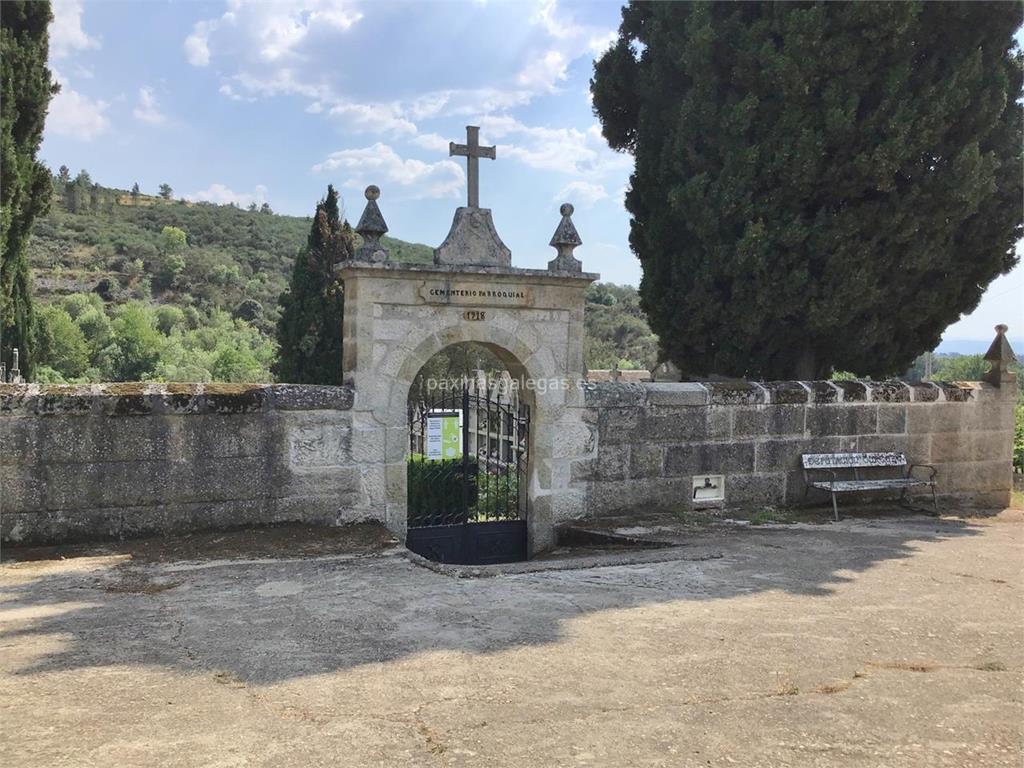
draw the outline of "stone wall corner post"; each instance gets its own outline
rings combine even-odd
[[[1018,361],[1006,337],[1008,326],[1004,324],[995,325],[996,336],[985,355],[984,360],[990,364],[989,370],[983,374],[983,381],[1008,392],[1008,396],[1016,397],[1016,387],[1017,375],[1009,367]]]

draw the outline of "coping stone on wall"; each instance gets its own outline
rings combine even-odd
[[[352,408],[354,397],[354,390],[347,386],[275,384],[270,386],[273,407],[280,410],[348,410]]]
[[[962,382],[934,382],[941,390],[943,394],[943,399],[948,402],[967,402],[973,398],[973,390],[980,387],[974,383]]]
[[[798,381],[772,381],[761,384],[768,391],[768,403],[773,404],[804,404],[808,402],[810,392],[809,387]]]
[[[932,382],[920,382],[918,383],[906,383],[910,391],[912,402],[934,402],[938,400],[942,390]]]
[[[587,407],[632,407],[643,406],[646,402],[646,385],[609,382],[585,382],[584,388],[585,403]]]
[[[156,414],[189,414],[206,413],[219,414],[260,413],[276,408],[282,410],[347,410],[352,407],[354,394],[350,387],[281,384],[163,383],[128,382],[90,385],[18,385],[0,384],[0,414],[46,416],[95,416],[126,417]]]
[[[831,382],[842,391],[842,402],[863,402],[867,401],[868,391],[867,387],[863,382],[850,380]]]
[[[675,383],[658,383],[644,383],[647,401],[650,405],[659,405],[700,406],[708,404],[710,398],[708,389],[702,384],[697,382]]]
[[[909,386],[900,380],[889,380],[881,382],[870,381],[865,382],[869,389],[870,396],[869,398],[871,402],[909,402],[911,398]]]
[[[702,382],[709,391],[710,395],[710,403],[714,405],[735,405],[739,404],[750,405],[766,404],[768,392],[764,387],[754,382],[737,380],[733,381],[716,381]]]
[[[836,403],[839,399],[841,391],[834,382],[823,380],[817,381],[809,381],[803,382],[808,388],[810,392],[810,402],[813,404],[825,404]]]

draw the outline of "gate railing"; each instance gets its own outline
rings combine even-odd
[[[501,383],[490,386],[470,380],[449,387],[413,393],[409,404],[410,454],[408,469],[408,526],[419,527],[522,519],[527,513],[526,477],[529,439],[529,407],[519,401],[514,392]],[[458,418],[459,456],[445,458],[451,449],[453,421],[443,426],[440,420]]]

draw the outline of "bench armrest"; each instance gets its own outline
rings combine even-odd
[[[933,481],[937,474],[937,470],[933,465],[915,464],[910,464],[907,469],[907,475],[908,477],[912,476],[914,469],[927,469],[930,473],[928,480]]]

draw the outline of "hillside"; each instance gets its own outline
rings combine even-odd
[[[34,272],[37,295],[45,302],[51,297],[93,291],[106,301],[119,305],[132,299],[202,311],[221,310],[249,320],[261,330],[270,333],[277,318],[277,299],[287,284],[295,254],[304,245],[312,219],[230,206],[171,200],[105,187],[90,188],[88,197],[74,193],[75,181],[65,185],[55,178],[55,195],[49,214],[36,220],[28,255]],[[432,248],[384,237],[394,259],[425,264],[432,259]],[[162,233],[166,226],[184,231],[187,241],[182,249],[170,247]]]
[[[274,214],[268,205],[248,208],[173,200],[169,186],[162,197],[94,184],[85,171],[73,180],[64,168],[54,179],[54,197],[49,213],[36,221],[28,251],[40,313],[40,381],[89,381],[134,379],[268,381],[276,352],[273,336],[278,313],[278,297],[286,289],[295,257],[306,241],[312,219]],[[653,363],[657,344],[639,307],[636,288],[599,283],[588,290],[586,361],[589,368],[646,367]],[[406,263],[431,263],[433,248],[384,237],[393,258]]]

